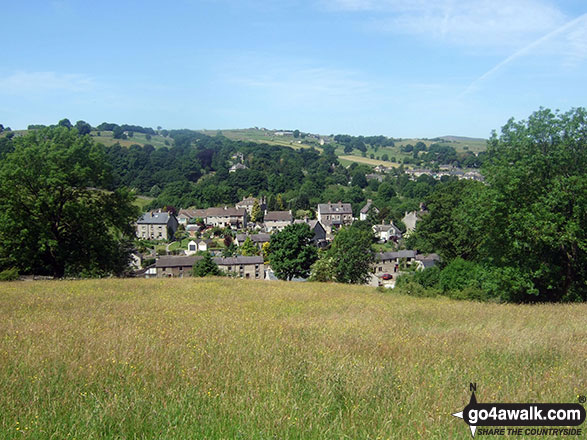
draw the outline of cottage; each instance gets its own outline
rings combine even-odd
[[[188,243],[188,248],[186,252],[184,252],[188,255],[192,255],[198,252],[205,252],[209,250],[213,242],[212,240],[208,239],[202,239],[198,240],[193,240]]]
[[[204,257],[198,256],[161,256],[156,260],[155,267],[156,268],[157,278],[173,277],[177,277],[181,278],[191,276],[191,272],[193,265]]]
[[[177,217],[178,223],[185,226],[189,224],[194,222],[198,218],[204,219],[206,214],[206,210],[202,209],[181,209]]]
[[[333,203],[321,204],[318,205],[317,218],[326,231],[328,235],[331,235],[333,228],[352,224],[353,220],[351,204],[339,202],[334,204]]]
[[[382,224],[373,225],[372,228],[375,235],[381,242],[387,242],[391,240],[395,242],[402,236],[401,232],[392,222],[388,225]]]
[[[318,220],[309,220],[305,219],[303,220],[295,220],[294,223],[297,224],[308,224],[309,228],[314,234],[313,243],[318,247],[322,247],[326,246],[327,242],[326,230]]]
[[[260,207],[261,211],[264,211],[266,207],[265,199],[263,196],[260,200],[256,198],[252,197],[247,197],[242,200],[234,206],[238,209],[245,209],[250,217],[251,213],[252,215],[252,210],[255,203],[256,202],[258,202]]]
[[[376,275],[380,276],[386,273],[391,274],[394,276],[399,272],[401,262],[409,265],[413,264],[416,258],[416,251],[412,250],[403,250],[395,252],[389,252],[377,253],[375,257],[375,262],[373,271]]]
[[[249,168],[245,165],[241,163],[237,163],[237,164],[232,165],[229,170],[230,173],[233,173],[239,170],[245,170]]]
[[[421,254],[416,256],[416,262],[418,270],[424,270],[428,268],[434,267],[440,259],[439,255],[434,253],[429,254]]]
[[[246,209],[239,209],[226,206],[222,208],[208,208],[206,211],[205,223],[209,226],[226,227],[231,227],[236,229],[245,228],[247,224],[247,218],[248,218]]]
[[[259,256],[236,256],[238,257],[220,258],[214,258],[215,263],[218,265],[219,269],[224,271],[229,274],[234,274],[240,278],[251,279],[264,279],[265,268],[264,264],[263,257]]]
[[[289,211],[265,211],[264,220],[264,227],[267,232],[281,231],[287,226],[293,223],[293,216],[291,210]]]
[[[149,212],[142,215],[137,222],[136,227],[136,234],[139,239],[162,240],[172,239],[178,227],[178,222],[175,216],[171,213],[158,211],[160,212]]]
[[[263,233],[248,235],[244,234],[237,234],[235,242],[236,242],[237,246],[241,246],[246,241],[247,237],[251,239],[251,241],[259,247],[259,249],[262,249],[263,244],[270,241],[271,235]]]
[[[371,211],[375,214],[379,214],[379,210],[377,207],[373,206],[372,201],[371,199],[368,199],[367,202],[360,211],[360,220],[362,221],[367,220],[370,211]]]

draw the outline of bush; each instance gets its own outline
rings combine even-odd
[[[19,279],[19,276],[18,269],[14,268],[9,268],[11,269],[7,269],[0,272],[0,281],[14,281]]]

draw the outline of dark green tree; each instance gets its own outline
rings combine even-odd
[[[66,275],[81,275],[122,274],[126,269],[130,252],[130,242],[134,235],[133,223],[138,216],[138,209],[133,205],[134,195],[123,189],[111,192],[94,189],[106,186],[110,177],[102,148],[94,143],[89,137],[79,137],[76,132],[63,127],[55,127],[32,131],[14,140],[14,151],[5,156],[0,166],[0,267],[17,267],[21,273],[48,274],[59,277]]]
[[[271,267],[279,279],[286,280],[290,280],[295,277],[301,277],[305,278],[309,275],[311,266],[317,260],[317,250],[313,243],[314,234],[307,224],[294,224],[286,227],[282,230],[272,235],[269,246],[269,260]]]
[[[92,128],[90,124],[82,120],[76,122],[75,127],[80,135],[86,135],[91,133]]]
[[[358,224],[343,228],[338,231],[333,241],[332,245],[325,258],[330,257],[334,265],[334,275],[337,282],[356,284],[361,284],[366,282],[369,278],[374,260],[374,253],[372,250],[372,244],[374,241],[374,237],[370,228],[362,222],[358,222]]]
[[[217,276],[221,275],[220,270],[209,252],[203,254],[203,258],[197,261],[194,265],[192,270],[192,274],[194,277]]]
[[[69,129],[70,129],[73,127],[69,119],[65,118],[58,122],[58,126],[63,127]]]

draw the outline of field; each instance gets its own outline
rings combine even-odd
[[[396,293],[381,293],[369,287],[213,279],[111,280],[0,283],[0,438],[13,439],[461,439],[471,438],[466,424],[450,414],[462,410],[469,399],[469,382],[476,382],[479,402],[574,402],[587,391],[587,305],[504,305],[414,298]]]

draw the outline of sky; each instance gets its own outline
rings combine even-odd
[[[105,121],[163,128],[219,129],[258,127],[274,129],[292,129],[321,134],[383,135],[395,137],[433,137],[447,135],[488,137],[493,129],[498,130],[512,117],[523,120],[541,107],[564,110],[587,105],[587,2],[583,0],[222,0],[129,1],[31,1],[3,2],[0,38],[3,42],[0,66],[0,124],[21,130],[31,124],[53,124],[66,117],[73,121],[84,120],[95,126]]]

